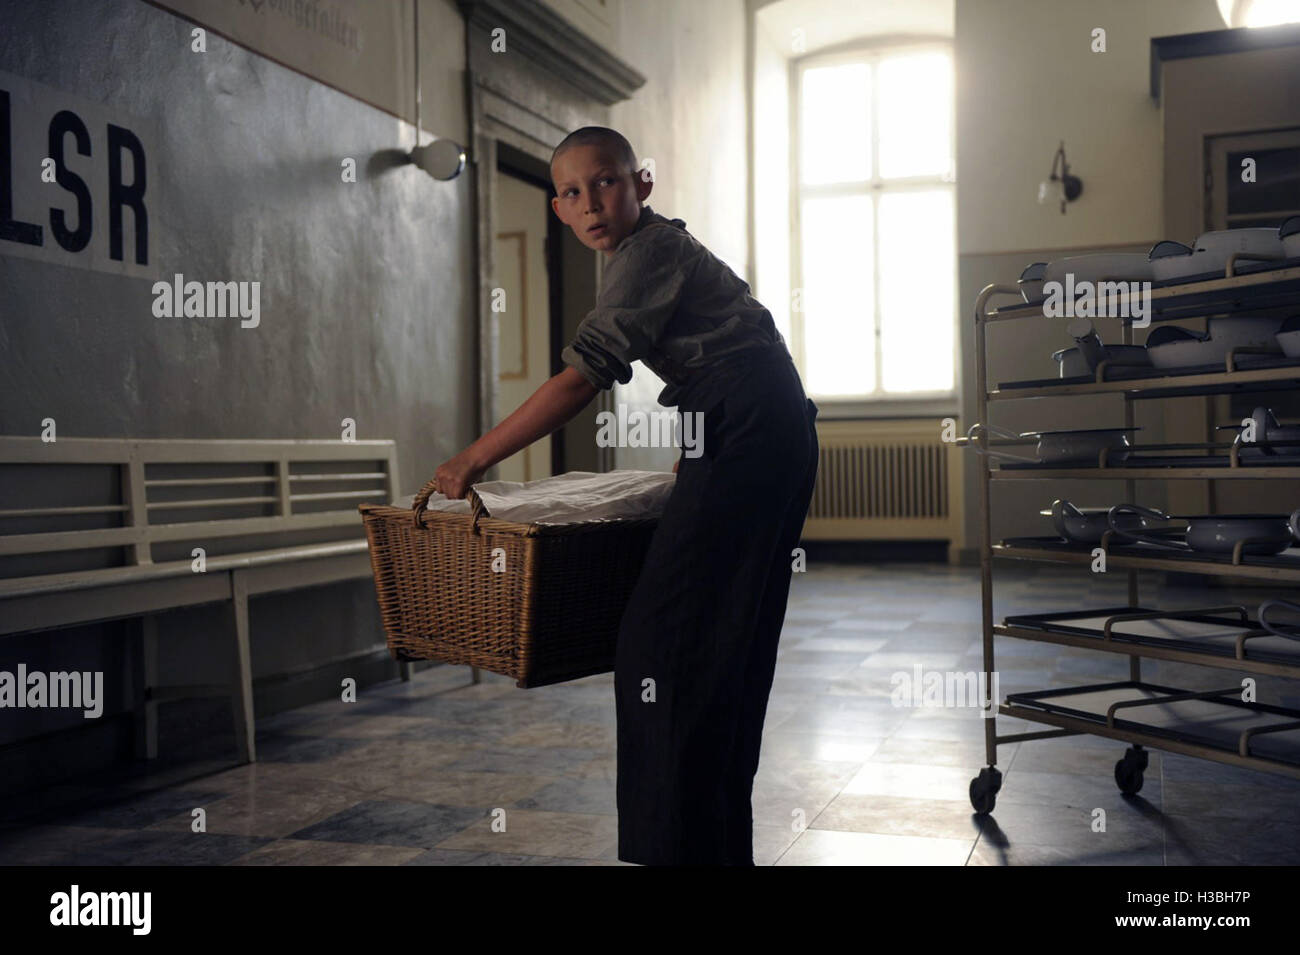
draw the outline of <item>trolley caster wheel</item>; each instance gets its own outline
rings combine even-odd
[[[1148,753],[1140,747],[1134,746],[1128,749],[1124,757],[1116,763],[1114,773],[1115,779],[1122,793],[1126,795],[1134,795],[1141,790],[1144,780],[1144,771],[1148,764]]]
[[[997,794],[1000,790],[1002,782],[1002,774],[995,767],[988,767],[981,770],[978,776],[971,781],[969,789],[970,801],[976,813],[980,815],[986,815],[992,811],[995,805]]]

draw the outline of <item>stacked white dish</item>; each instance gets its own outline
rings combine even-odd
[[[1266,228],[1244,228],[1208,232],[1201,235],[1192,247],[1168,240],[1157,243],[1148,254],[1153,275],[1156,281],[1167,281],[1204,273],[1224,273],[1229,259],[1236,254],[1281,259],[1287,255],[1280,229]],[[1251,258],[1245,261],[1253,262],[1259,259]],[[1300,255],[1300,248],[1293,254]]]
[[[1300,215],[1286,219],[1279,229],[1278,234],[1283,246],[1283,253],[1288,258],[1300,257]]]
[[[1244,314],[1213,316],[1208,320],[1208,331],[1203,333],[1174,325],[1162,325],[1153,329],[1148,336],[1146,348],[1151,364],[1156,368],[1173,369],[1223,363],[1232,350],[1245,348],[1276,352],[1279,348],[1278,332],[1284,321],[1283,316],[1275,314]]]
[[[1245,423],[1223,426],[1217,430],[1235,430],[1239,432],[1235,443],[1239,446],[1241,458],[1254,458],[1300,454],[1300,425],[1282,425],[1270,408],[1260,406],[1255,408],[1249,421],[1251,426],[1252,440],[1246,441]],[[1270,446],[1280,442],[1299,442],[1293,445]]]
[[[1067,275],[1071,276],[1076,290],[1082,282],[1115,281],[1151,281],[1153,277],[1152,266],[1147,256],[1140,253],[1097,253],[1062,258],[1048,263],[1043,271],[1043,282],[1058,282],[1065,286]]]
[[[1043,298],[1042,290],[1044,282],[1044,271],[1048,264],[1044,262],[1036,262],[1028,266],[1022,273],[1017,283],[1025,302],[1030,303]]]
[[[1276,334],[1276,340],[1285,356],[1293,358],[1300,358],[1300,313],[1285,319]]]

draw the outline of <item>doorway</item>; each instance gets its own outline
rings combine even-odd
[[[594,304],[598,292],[598,254],[580,243],[558,219],[549,205],[554,192],[546,162],[497,140],[492,202],[494,275],[489,297],[497,325],[496,349],[495,414],[491,427],[508,417],[550,377],[565,369],[560,352],[574,337],[577,327]],[[573,471],[604,471],[611,465],[608,453],[595,445],[596,414],[609,405],[610,393],[603,392],[566,425],[497,464],[497,479],[524,482]]]
[[[516,409],[550,377],[556,327],[551,312],[551,289],[556,279],[549,274],[546,251],[549,210],[547,192],[503,167],[497,180],[496,227],[494,238],[495,283],[491,303],[497,318],[497,393],[495,426]],[[501,480],[526,482],[553,475],[555,468],[555,443],[562,443],[562,434],[541,438],[498,464],[498,475]]]

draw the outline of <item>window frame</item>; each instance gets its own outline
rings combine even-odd
[[[947,174],[881,179],[879,161],[879,88],[876,71],[881,60],[903,53],[943,52],[955,68],[953,41],[946,37],[894,37],[813,53],[790,61],[790,173],[789,186],[791,285],[795,290],[804,288],[802,226],[802,211],[804,198],[843,195],[867,195],[872,197],[873,273],[873,299],[871,311],[875,391],[853,395],[820,395],[809,389],[810,396],[834,415],[894,416],[956,412],[961,391],[960,338],[956,301],[959,296],[956,235],[957,196],[956,155],[956,90],[952,96],[948,126],[953,160]],[[951,193],[953,208],[952,344],[953,385],[950,389],[905,393],[883,391],[879,267],[879,198],[886,193],[945,188]],[[803,73],[809,69],[851,63],[867,63],[871,78],[871,118],[870,125],[871,177],[863,182],[805,185],[802,178],[803,130]],[[803,310],[790,309],[791,350],[807,381],[807,355]]]

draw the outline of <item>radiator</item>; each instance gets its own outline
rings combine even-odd
[[[817,424],[820,452],[817,480],[802,538],[809,540],[946,540],[955,545],[961,538],[962,520],[961,451],[942,440],[940,419],[881,420],[849,421],[819,420]]]

